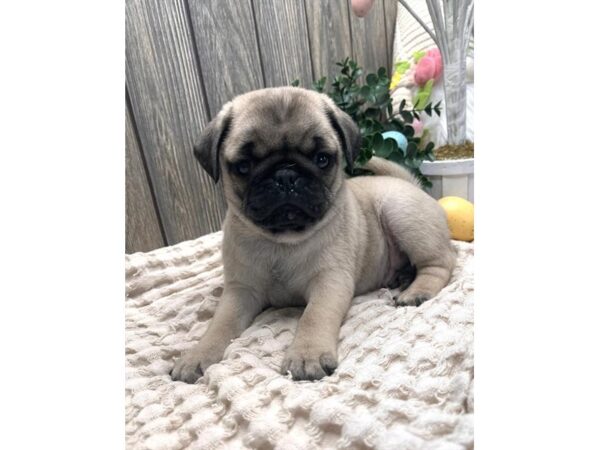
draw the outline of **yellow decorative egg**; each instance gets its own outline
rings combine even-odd
[[[460,240],[469,242],[474,239],[474,205],[470,202],[462,198],[453,196],[449,196],[438,199],[438,202],[446,212],[449,229],[452,239]]]

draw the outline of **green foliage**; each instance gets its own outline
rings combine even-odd
[[[374,155],[393,161],[406,167],[420,179],[424,186],[431,186],[431,182],[422,174],[419,168],[423,160],[433,161],[433,142],[425,143],[422,137],[415,137],[412,123],[415,118],[419,119],[421,111],[431,116],[433,112],[440,115],[440,105],[427,104],[418,109],[407,110],[404,99],[400,104],[398,110],[394,111],[389,91],[390,79],[385,68],[381,67],[376,73],[367,74],[365,78],[366,84],[359,81],[364,72],[354,60],[348,58],[335,64],[340,67],[340,73],[332,80],[330,90],[326,90],[327,77],[323,77],[313,83],[312,89],[327,95],[358,124],[362,137],[362,145],[356,161],[356,166],[352,172],[346,171],[352,176],[363,175],[367,172],[362,166]],[[387,131],[398,131],[407,138],[408,144],[406,151],[398,147],[396,140],[390,138],[384,139],[382,133]],[[296,79],[291,85],[298,87],[299,83]]]

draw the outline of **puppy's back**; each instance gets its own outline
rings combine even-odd
[[[418,179],[407,169],[400,165],[382,158],[374,156],[365,164],[364,168],[372,172],[376,175],[393,177],[402,179],[411,183],[420,188],[422,187]]]

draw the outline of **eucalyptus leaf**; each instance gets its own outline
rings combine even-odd
[[[402,131],[404,127],[404,125],[401,121],[396,118],[395,118],[390,121],[390,125],[392,125],[394,126],[393,130],[400,131]]]
[[[379,116],[380,112],[378,108],[372,108],[372,107],[365,110],[365,115],[368,117],[372,118],[376,118]]]
[[[383,108],[385,108],[389,100],[389,95],[387,91],[386,91],[376,96],[376,100],[375,103],[379,106]]]
[[[377,76],[374,74],[368,74],[366,78],[367,84],[371,86],[375,86],[377,83]]]
[[[405,122],[410,124],[411,123],[413,122],[413,116],[410,112],[406,111],[403,111],[400,113],[402,118]]]
[[[371,147],[376,154],[378,154],[382,151],[384,143],[384,140],[381,134],[380,135],[379,133],[374,135],[371,145]]]
[[[384,142],[383,146],[380,152],[377,156],[380,156],[387,159],[390,155],[393,152],[398,150],[398,146],[395,140],[391,138],[386,138]]]
[[[405,159],[401,149],[397,149],[399,150],[395,152],[392,152],[388,158],[388,159],[401,165],[404,165],[404,161]]]
[[[408,168],[412,169],[418,167],[419,167],[420,163],[419,161],[416,166],[415,163],[414,159],[407,156],[404,161],[404,163]]]

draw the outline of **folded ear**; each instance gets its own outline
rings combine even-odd
[[[204,169],[213,179],[216,183],[219,179],[220,175],[219,156],[222,145],[228,134],[232,118],[231,103],[227,103],[219,113],[204,129],[197,144],[193,146],[194,155]]]
[[[354,161],[359,153],[362,141],[359,129],[357,125],[350,116],[337,107],[333,101],[328,98],[326,102],[326,111],[327,117],[332,127],[338,136],[340,141],[347,164],[350,170],[352,170]]]

